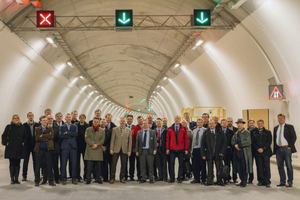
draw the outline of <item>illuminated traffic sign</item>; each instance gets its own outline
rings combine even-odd
[[[116,20],[116,27],[132,27],[133,25],[133,19],[132,10],[117,10],[114,12],[116,12],[115,16]]]
[[[283,98],[283,85],[270,85],[269,88],[269,99],[272,100],[282,100]]]
[[[194,17],[193,22],[194,26],[211,26],[211,13],[210,9],[195,9],[194,12]]]
[[[55,27],[55,20],[54,11],[37,11],[37,22],[36,26],[39,27]]]

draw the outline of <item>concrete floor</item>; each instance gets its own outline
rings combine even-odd
[[[103,185],[95,184],[85,185],[82,181],[78,186],[72,185],[69,181],[66,186],[59,185],[52,187],[45,185],[38,187],[34,187],[32,167],[30,162],[28,180],[27,182],[21,182],[21,185],[10,185],[10,180],[8,168],[8,160],[4,159],[0,159],[0,200],[16,200],[20,199],[25,200],[33,200],[37,199],[48,200],[61,199],[65,200],[72,199],[103,199],[107,200],[112,199],[133,200],[137,199],[141,200],[154,199],[197,199],[214,200],[218,199],[243,200],[251,199],[252,200],[272,200],[300,200],[300,171],[296,170],[294,172],[294,187],[292,188],[280,187],[282,188],[275,187],[279,182],[279,178],[276,165],[271,164],[272,178],[271,188],[261,187],[256,186],[256,180],[253,185],[249,185],[245,188],[236,187],[233,183],[225,186],[226,187],[216,186],[204,186],[199,184],[195,185],[188,183],[191,181],[185,181],[181,184],[176,183],[172,184],[161,182],[157,182],[153,184],[146,183],[140,184],[136,181],[132,182],[128,181],[125,185],[118,182],[112,185],[108,183],[104,183]]]

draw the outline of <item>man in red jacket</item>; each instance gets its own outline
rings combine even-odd
[[[183,173],[184,155],[189,153],[188,152],[189,141],[188,136],[187,129],[180,124],[181,118],[179,115],[175,116],[175,122],[169,129],[168,128],[166,142],[167,140],[166,147],[166,152],[169,156],[170,153],[170,178],[169,183],[173,183],[175,180],[175,173],[174,169],[175,163],[175,158],[178,157],[179,162],[178,183],[182,183],[181,176],[182,178]]]

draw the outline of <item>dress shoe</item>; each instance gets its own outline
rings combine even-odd
[[[260,182],[256,185],[261,186],[265,186],[267,185],[261,182]]]
[[[122,183],[126,183],[124,179],[121,179],[120,183],[121,182]]]
[[[57,185],[53,182],[55,181],[50,181],[49,184],[51,186],[55,186]]]
[[[205,186],[215,185],[212,183],[207,182],[206,181]]]
[[[114,182],[114,180],[112,178],[110,181],[110,184],[113,184]]]
[[[146,183],[146,180],[140,180],[139,183]]]
[[[245,184],[241,184],[241,187],[246,187],[248,185]]]
[[[150,184],[153,184],[155,182],[152,180],[150,180]]]
[[[266,184],[266,187],[269,188],[270,188],[270,184]]]
[[[64,182],[63,180],[62,185],[66,185],[67,184],[65,180]]]
[[[285,186],[288,187],[293,187],[293,184],[291,183],[289,183]]]
[[[130,178],[130,181],[135,181],[135,179],[134,178]]]
[[[176,182],[178,183],[182,183],[182,180],[181,179]]]
[[[43,185],[47,183],[47,180],[43,180],[41,184]]]
[[[55,181],[56,184],[60,184],[60,181],[58,180]]]
[[[99,184],[103,184],[102,179],[100,179],[96,181],[95,182]]]
[[[250,184],[253,184],[253,181],[249,181],[246,183]]]
[[[168,182],[168,179],[164,179],[164,182]]]
[[[241,186],[243,184],[241,183],[237,184],[235,185],[237,186]]]
[[[14,179],[11,179],[11,183],[9,184],[15,184],[15,183]]]
[[[160,178],[156,181],[163,181],[163,178]]]
[[[220,182],[216,185],[223,186],[224,186],[226,185],[222,182]]]
[[[23,176],[22,181],[27,181],[27,179],[28,178],[24,177]]]
[[[86,184],[90,184],[92,182],[90,181],[86,181],[85,185]]]
[[[105,180],[102,181],[104,182],[109,182],[109,181],[105,179]]]
[[[287,186],[283,183],[281,183],[276,186],[278,187]]]
[[[36,182],[35,185],[37,187],[39,187],[39,182]]]
[[[199,183],[200,183],[200,180],[195,180],[191,181],[192,184]]]
[[[78,185],[78,183],[76,180],[71,182],[73,183],[71,184]]]

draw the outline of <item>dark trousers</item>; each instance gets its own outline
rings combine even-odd
[[[253,173],[248,173],[247,176],[248,182],[251,183],[253,182],[254,178],[254,173],[252,172]],[[254,154],[252,151],[252,166],[254,162],[253,163],[254,158]]]
[[[267,184],[271,184],[270,177],[271,179],[270,162],[270,157],[268,156],[257,155],[259,156],[255,156],[256,163],[257,167],[257,171],[258,181],[259,182]]]
[[[10,174],[12,181],[14,180],[18,180],[19,173],[20,169],[20,159],[9,159],[9,164]]]
[[[293,175],[292,158],[292,154],[291,149],[285,148],[278,148],[276,152],[276,158],[277,162],[278,170],[280,177],[280,183],[284,184],[286,183],[286,174],[284,168],[284,162],[285,162],[287,169],[288,180],[287,181],[289,183],[293,183]]]
[[[94,161],[88,160],[86,161],[87,169],[86,173],[87,181],[88,182],[92,181],[91,180],[91,174],[93,170],[93,169],[95,165],[95,170],[94,177],[96,181],[100,181],[101,177],[101,168],[102,162],[100,161]]]
[[[155,160],[154,171],[158,172],[156,176],[157,177],[160,179],[164,178],[163,177],[163,158],[162,151],[161,147],[158,147],[157,150],[156,155],[154,157]],[[155,177],[155,174],[154,175]]]
[[[240,159],[236,157],[238,171],[240,180],[241,180],[241,184],[244,185],[248,184],[247,183],[247,179],[246,166],[245,158]]]
[[[60,172],[59,169],[59,160],[60,154],[53,154],[52,156],[52,160],[54,179],[55,181],[59,181]]]
[[[108,181],[110,178],[109,176],[111,172],[111,166],[112,156],[109,151],[108,148],[104,153],[103,151],[103,155],[102,170],[102,176],[104,181]]]
[[[45,160],[45,166],[47,166],[43,169],[43,173],[47,176],[43,178],[46,179],[48,179],[49,183],[51,181],[53,181],[52,161],[52,157],[53,151],[51,150],[46,150],[40,149],[39,153],[36,153],[36,160],[35,177],[35,182],[40,182],[40,171],[41,165],[42,167]]]
[[[147,179],[147,174],[146,167],[148,166],[149,175],[149,179],[150,181],[153,180],[154,176],[154,157],[153,152],[149,152],[149,150],[148,149],[144,149],[139,155],[140,163],[141,174],[142,178],[140,179],[145,180]]]
[[[207,177],[207,183],[211,184],[213,183],[214,175],[214,165],[215,163],[216,171],[217,183],[221,183],[222,181],[222,179],[219,175],[218,177],[218,172],[220,169],[222,165],[222,160],[220,159],[214,160],[216,159],[211,159],[213,160],[208,160],[207,163],[208,172]]]
[[[25,178],[27,178],[28,166],[30,155],[31,153],[32,157],[33,167],[33,171],[35,171],[35,153],[28,148],[25,148],[24,151],[23,170],[22,168],[23,173],[22,171],[22,176]]]
[[[69,164],[70,165],[72,165],[71,170],[72,170],[71,175],[72,173],[72,181],[76,181],[77,175],[77,169],[76,171],[77,163],[77,149],[76,149],[72,147],[70,145],[68,149],[61,149],[61,177],[62,181],[67,181],[67,177],[66,168],[68,160],[70,161]]]
[[[179,152],[171,151],[170,156],[170,178],[173,182],[175,179],[175,158],[178,157],[179,165],[178,176],[178,180],[181,180],[181,178],[183,175],[184,156],[184,150],[183,152]]]
[[[84,160],[85,151],[81,152],[77,151],[77,178],[80,179],[81,169],[81,157],[80,159],[81,155],[83,160],[84,166],[83,180],[84,179],[86,179],[86,171],[87,173],[86,164],[87,164],[86,160]]]
[[[124,179],[126,172],[127,156],[128,158],[127,154],[124,154],[121,148],[120,152],[116,153],[113,154],[112,158],[111,175],[111,179],[115,180],[116,166],[119,158],[120,156],[121,161],[121,165],[120,180],[123,179]]]
[[[233,159],[233,154],[231,148],[229,149],[227,149],[226,155],[224,157],[224,161],[225,165],[229,167],[229,176],[227,180],[227,181],[231,180],[231,178],[234,180],[232,181],[236,181],[237,179],[236,164],[236,163]],[[230,176],[231,166],[233,167],[232,168],[232,177]],[[230,162],[231,164],[231,165],[230,167]]]
[[[192,162],[194,178],[195,180],[200,181],[200,171],[201,173],[201,178],[202,182],[205,182],[207,177],[206,172],[206,164],[205,160],[202,159],[201,153],[201,149],[199,148],[197,149],[193,149],[193,155]]]
[[[140,165],[139,161],[139,157],[137,157],[135,152],[131,152],[131,156],[129,157],[129,161],[130,165],[129,170],[130,178],[133,179],[134,177],[135,171],[135,167],[136,165],[137,172],[137,176],[139,180],[141,178]]]

